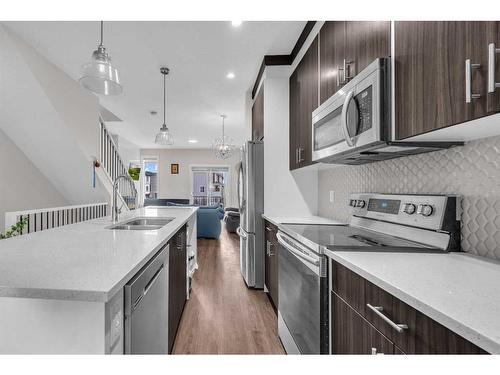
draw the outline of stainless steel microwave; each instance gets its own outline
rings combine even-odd
[[[374,61],[320,106],[312,114],[312,160],[317,161],[342,164],[361,164],[441,149],[463,144],[462,142],[409,142],[392,140],[391,121],[391,89],[390,58],[379,58]]]

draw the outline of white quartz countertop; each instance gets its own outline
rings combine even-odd
[[[318,216],[289,216],[271,215],[263,214],[262,217],[267,220],[273,224],[278,226],[281,224],[331,224],[329,225],[336,224],[344,224],[344,223],[331,219]]]
[[[102,218],[25,235],[10,239],[0,240],[0,297],[17,297],[55,299],[106,302],[140,270],[196,212],[197,208],[191,207],[146,207],[120,215],[119,223],[135,217],[170,217],[175,219],[158,230],[112,230],[105,228],[113,224],[110,217]]]
[[[490,353],[500,354],[500,262],[463,253],[411,253],[377,252],[333,252],[326,249],[326,254],[334,260],[342,264],[416,309]]]

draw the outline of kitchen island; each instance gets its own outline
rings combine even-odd
[[[196,208],[186,207],[146,207],[121,215],[118,222],[125,222],[135,218],[173,218],[170,222],[157,230],[113,230],[109,228],[112,224],[110,217],[102,218],[0,241],[0,353],[11,354],[19,353],[56,354],[70,353],[87,354],[123,353],[123,287],[159,251],[166,246],[170,239],[187,223],[188,227],[188,245],[196,246]]]

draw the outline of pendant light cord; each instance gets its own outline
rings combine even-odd
[[[163,97],[164,101],[163,112],[163,116],[164,122],[163,120],[163,125],[166,125],[165,120],[166,120],[165,116],[166,118],[165,112],[166,114],[166,74],[163,74],[164,79],[163,86]]]
[[[100,21],[100,44],[102,47],[103,43],[103,21]]]
[[[222,117],[222,145],[224,148],[225,144],[225,115],[220,116]]]

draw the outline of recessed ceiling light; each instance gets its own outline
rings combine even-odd
[[[232,79],[235,78],[235,74],[233,72],[229,72],[226,76],[228,79]]]
[[[235,27],[239,27],[242,23],[242,21],[234,20],[236,21],[231,21],[232,26]]]
[[[198,143],[198,140],[194,139],[191,139],[187,141],[190,143]]]

